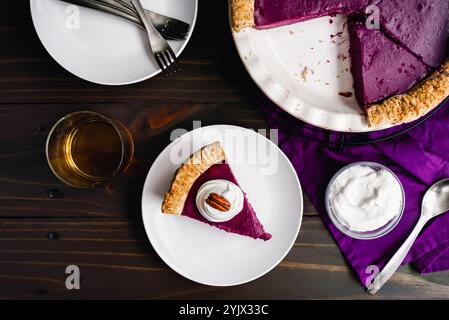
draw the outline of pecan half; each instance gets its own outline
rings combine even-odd
[[[211,193],[206,200],[206,203],[213,208],[219,211],[226,212],[230,210],[231,206],[231,204],[227,199],[220,195],[216,193]]]

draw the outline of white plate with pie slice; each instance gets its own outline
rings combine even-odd
[[[257,30],[253,28],[247,28],[239,32],[233,31],[233,36],[240,56],[251,77],[264,93],[268,97],[281,108],[297,118],[315,126],[326,129],[345,132],[368,132],[374,129],[369,128],[364,114],[355,97],[351,65],[349,34],[347,28],[347,18],[342,14],[335,17],[324,17],[290,25],[266,30]],[[393,125],[375,129],[384,129]]]
[[[257,279],[271,270],[287,255],[297,238],[302,219],[303,207],[303,199],[300,183],[293,167],[288,159],[274,143],[255,131],[244,128],[226,125],[219,125],[200,128],[184,134],[165,148],[153,164],[147,176],[143,191],[142,202],[142,212],[145,229],[152,246],[167,265],[186,278],[199,283],[215,286],[229,286],[241,284]],[[272,237],[269,241],[258,240],[224,231],[187,217],[162,214],[161,209],[164,195],[169,189],[174,174],[182,162],[198,149],[215,141],[220,141],[224,148],[228,162],[239,183],[255,210],[258,218]]]
[[[57,0],[30,0],[32,18],[37,33],[42,43],[51,56],[64,68],[75,75],[91,82],[108,85],[124,85],[142,81],[157,75],[160,71],[150,52],[147,36],[143,31],[130,22],[120,17],[83,7],[76,6]],[[145,8],[189,23],[191,28],[187,38],[181,41],[168,41],[178,57],[186,46],[192,34],[197,16],[198,0],[167,0],[161,1],[141,0]]]

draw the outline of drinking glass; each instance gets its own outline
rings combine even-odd
[[[126,170],[129,166],[133,157],[134,145],[130,132],[121,122],[95,112],[87,111],[81,111],[66,115],[55,124],[48,135],[46,146],[46,155],[50,168],[61,181],[70,186],[81,188],[88,188],[103,185]]]

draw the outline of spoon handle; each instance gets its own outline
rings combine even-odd
[[[367,290],[369,294],[375,294],[392,276],[400,266],[402,262],[405,258],[414,243],[420,232],[426,224],[428,222],[428,218],[422,216],[416,225],[411,233],[406,240],[394,255],[389,261],[383,269],[376,277],[368,288]]]

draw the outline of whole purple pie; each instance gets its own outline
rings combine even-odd
[[[262,29],[275,27],[308,20],[319,17],[344,14],[349,16],[349,29],[351,44],[352,70],[356,95],[361,106],[365,112],[369,126],[379,126],[386,123],[398,124],[415,120],[430,111],[449,95],[449,60],[443,61],[447,55],[447,49],[449,34],[449,0],[232,0],[232,18],[234,31],[238,32],[247,27]],[[381,27],[377,30],[373,29],[366,22],[369,17],[375,16],[377,10]]]
[[[230,167],[226,162],[225,151],[218,141],[202,148],[191,156],[176,172],[169,190],[166,194],[162,206],[162,212],[166,214],[181,215],[198,221],[228,232],[250,237],[256,239],[269,240],[272,236],[265,231],[256,214],[245,194],[241,189]],[[233,201],[226,190],[226,185],[232,185],[234,190],[240,195],[242,201]],[[224,184],[223,193],[213,192],[215,188],[204,188],[205,185],[216,182],[219,186]],[[204,214],[204,210],[209,210],[211,215]],[[234,210],[233,214],[228,213]]]

